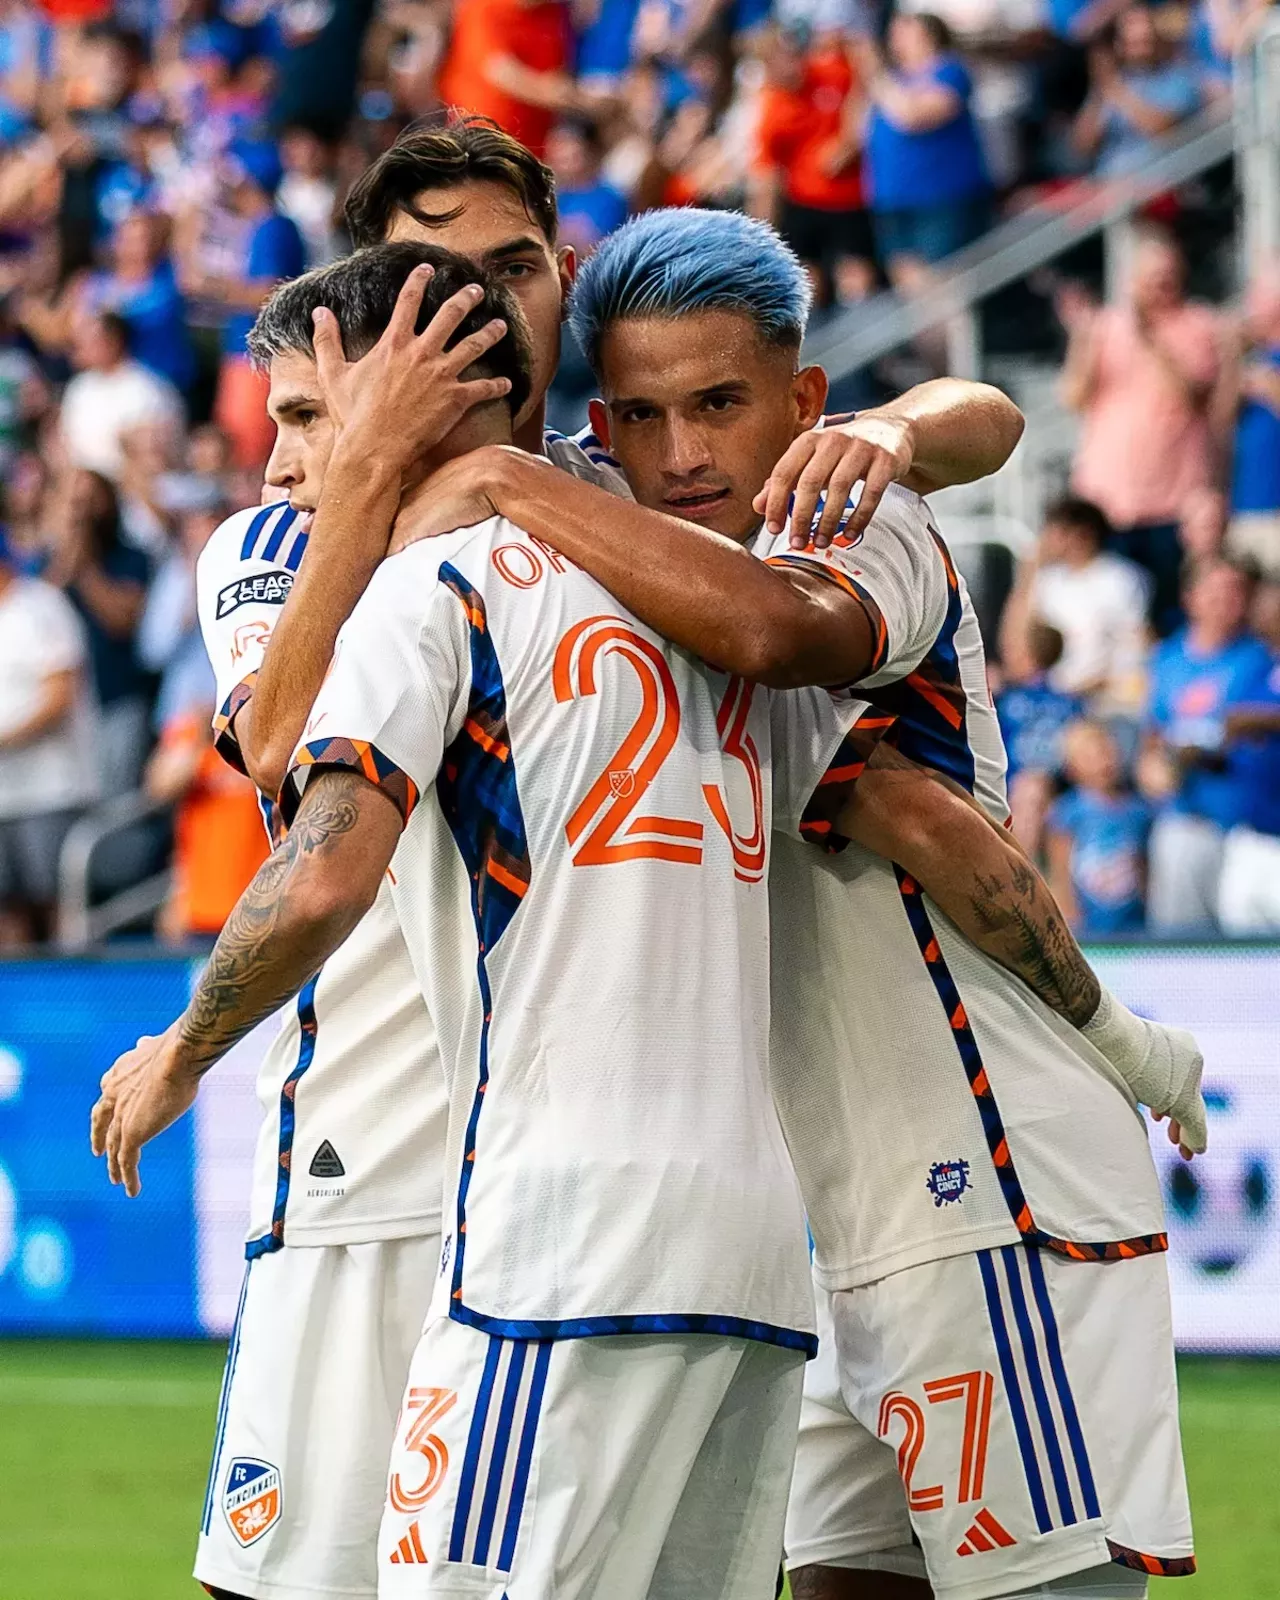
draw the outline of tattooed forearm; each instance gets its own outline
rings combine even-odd
[[[970,896],[974,918],[986,937],[976,940],[985,951],[1026,983],[1050,1008],[1077,1027],[1083,1027],[1096,1013],[1101,993],[1100,985],[1044,881],[1029,863],[1010,855],[1004,869],[986,873],[974,867]]]
[[[362,777],[338,772],[317,777],[303,801],[290,832],[255,876],[226,922],[177,1031],[185,1065],[201,1075],[246,1034],[294,995],[349,933],[371,903],[385,860],[373,869],[366,852],[355,849],[355,841],[342,842],[359,824],[365,796],[376,793]],[[326,892],[316,893],[321,879]],[[334,893],[335,877],[342,890]]]
[[[838,831],[909,870],[930,897],[973,944],[1023,982],[1055,1012],[1078,1028],[1092,1019],[1102,992],[1052,893],[1007,829],[999,827],[969,794],[945,776],[915,764],[882,739],[839,818]]]

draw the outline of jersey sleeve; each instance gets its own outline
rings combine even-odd
[[[851,540],[841,533],[826,550],[793,551],[788,547],[789,528],[776,538],[765,555],[767,565],[808,570],[858,598],[868,612],[876,639],[871,669],[858,686],[881,686],[910,675],[933,647],[947,620],[950,606],[959,604],[958,577],[921,497],[891,484],[866,530]],[[858,485],[849,500],[845,516],[853,511],[862,488]]]
[[[805,840],[833,853],[843,849],[849,841],[840,834],[838,820],[878,742],[890,731],[896,719],[845,693],[830,693],[820,687],[774,692],[770,704],[773,759],[773,830]]]
[[[216,691],[213,725],[215,746],[226,761],[241,772],[245,770],[234,731],[234,717],[251,695],[272,631],[290,592],[306,546],[306,535],[297,528],[297,515],[285,502],[241,511],[223,522],[211,537],[196,565],[197,609],[203,640],[214,672]]]
[[[283,817],[290,822],[312,774],[336,766],[354,769],[390,796],[406,823],[422,793],[435,782],[445,749],[462,725],[471,688],[467,596],[441,581],[429,543],[424,542],[383,563],[339,635],[333,661],[293,757],[280,798]]]

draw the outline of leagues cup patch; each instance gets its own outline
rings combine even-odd
[[[229,1466],[223,1500],[223,1509],[233,1534],[241,1546],[248,1548],[279,1522],[282,1510],[281,1473],[274,1466],[254,1458],[236,1458]]]
[[[218,592],[216,603],[216,618],[220,621],[242,606],[253,603],[273,605],[283,605],[294,583],[294,573],[283,569],[276,569],[237,580],[227,585]]]
[[[965,1159],[933,1163],[926,1186],[933,1195],[936,1207],[955,1202],[960,1202],[969,1186],[970,1165]]]

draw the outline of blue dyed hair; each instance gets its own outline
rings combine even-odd
[[[572,330],[597,375],[601,337],[614,322],[630,318],[675,317],[709,311],[731,311],[748,317],[765,341],[782,346],[801,344],[811,304],[810,280],[797,257],[768,224],[735,212],[672,208],[641,213],[605,239],[579,273],[569,308]]]

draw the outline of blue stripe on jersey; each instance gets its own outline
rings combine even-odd
[[[252,556],[255,544],[259,536],[272,516],[286,502],[276,502],[259,510],[250,522],[242,543],[240,555],[242,560],[248,560]]]
[[[511,1436],[516,1407],[528,1346],[525,1341],[512,1344],[503,1396],[491,1453],[488,1479],[482,1503],[473,1556],[474,1564],[487,1567],[494,1525]]]
[[[1045,1383],[1020,1271],[1021,1246],[1011,1245],[1001,1250],[1014,1318],[1022,1342],[1024,1363],[1039,1421],[1063,1526],[1073,1525],[1079,1520],[1075,1510],[1056,1424]]]
[[[532,869],[510,741],[503,676],[489,630],[483,598],[453,566],[444,562],[439,569],[439,580],[458,596],[467,617],[470,634],[471,691],[464,725],[444,754],[436,785],[439,802],[470,877],[473,915],[477,934],[477,977],[483,1008],[476,1090],[466,1130],[463,1167],[457,1195],[455,1246],[451,1296],[451,1315],[460,1307],[466,1237],[464,1208],[475,1166],[478,1125],[489,1074],[488,1047],[493,1002],[485,960],[520,907],[531,878]]]
[[[300,1034],[297,1062],[282,1086],[280,1097],[280,1123],[277,1182],[272,1224],[269,1232],[248,1243],[245,1248],[246,1259],[250,1261],[283,1247],[285,1215],[289,1192],[296,1117],[295,1101],[298,1084],[312,1064],[318,1028],[314,1004],[317,984],[321,973],[317,973],[299,992],[297,1003]]]
[[[523,1429],[517,1455],[507,1516],[497,1564],[500,1571],[510,1572],[512,1568],[530,1471],[535,1440],[550,1359],[551,1345],[545,1341],[537,1344],[533,1373]]]
[[[246,1300],[250,1268],[247,1264],[242,1280],[242,1285],[227,1354],[215,1425],[215,1436],[200,1529],[205,1535],[209,1532],[221,1456],[224,1443],[232,1385],[238,1360],[242,1321]]]
[[[1038,1247],[1028,1247],[1026,1252],[1033,1293],[1044,1331],[1046,1350],[1075,1464],[1087,1519],[1097,1519],[1100,1515],[1100,1508],[1082,1427],[1065,1365],[1055,1316],[1048,1291],[1042,1256]]]
[[[1038,1528],[1041,1533],[1051,1532],[1053,1525],[1047,1502],[1004,1315],[994,1263],[988,1250],[976,1253],[983,1282],[992,1330],[1015,1433],[1024,1465],[1024,1472]]]
[[[297,518],[297,512],[290,505],[276,522],[265,543],[261,553],[261,559],[272,562],[277,558],[286,534]]]
[[[893,741],[902,753],[918,763],[938,769],[972,793],[976,783],[975,763],[967,732],[967,697],[961,679],[956,637],[965,612],[958,577],[942,542],[934,536],[946,568],[949,592],[947,613],[933,645],[918,667],[905,678],[888,686],[858,689],[875,708],[890,712],[900,720]]]
[[[448,1559],[452,1562],[463,1562],[466,1528],[469,1520],[480,1456],[496,1372],[502,1348],[502,1340],[492,1337],[487,1352],[466,1446],[451,1534]]]
[[[452,1319],[493,1335],[509,1339],[542,1340],[644,1334],[708,1334],[720,1337],[741,1338],[801,1352],[811,1359],[817,1352],[818,1342],[816,1334],[731,1316],[712,1314],[641,1314],[562,1319],[502,1319],[471,1309],[454,1299],[450,1314]]]
[[[297,534],[284,564],[289,571],[297,572],[308,543],[308,534],[304,531]]]

